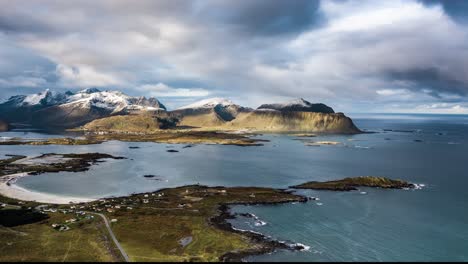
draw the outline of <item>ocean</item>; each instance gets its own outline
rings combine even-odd
[[[355,135],[325,135],[309,140],[318,141],[338,141],[340,145],[318,146],[307,146],[295,137],[287,134],[265,134],[257,137],[270,140],[264,146],[250,147],[212,145],[195,145],[189,148],[179,145],[148,143],[134,143],[111,141],[98,145],[76,146],[0,146],[0,157],[7,154],[38,155],[45,153],[78,153],[99,152],[126,157],[126,160],[110,160],[94,166],[87,172],[73,173],[63,172],[22,178],[16,183],[22,187],[34,191],[78,197],[93,198],[119,196],[190,184],[201,184],[213,186],[257,186],[282,188],[310,181],[323,181],[358,176],[382,176],[425,185],[421,190],[387,190],[363,188],[357,192],[300,191],[303,195],[319,197],[320,201],[313,201],[303,204],[287,204],[271,206],[235,206],[232,212],[248,212],[256,215],[259,220],[239,217],[231,222],[238,228],[256,231],[276,239],[307,245],[309,249],[301,252],[281,251],[266,255],[250,257],[248,261],[468,261],[468,193],[466,189],[468,185],[468,115],[356,114],[351,116],[358,127],[371,133]],[[34,132],[15,131],[0,133],[0,137],[29,137],[33,138],[56,136]],[[158,175],[157,180],[143,177],[147,174]],[[168,153],[167,149],[176,149],[178,153]]]

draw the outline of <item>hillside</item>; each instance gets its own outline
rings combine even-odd
[[[31,124],[36,127],[70,128],[85,124],[95,119],[122,114],[128,114],[144,112],[152,112],[165,111],[165,106],[160,103],[156,98],[134,97],[129,96],[117,91],[101,91],[94,88],[79,91],[76,93],[71,92],[57,93],[46,90],[37,94],[13,96],[0,105],[0,118],[10,122]]]
[[[266,132],[308,132],[341,133],[353,134],[362,132],[354,124],[352,120],[341,113],[334,113],[334,109],[322,104],[312,104],[302,99],[280,104],[263,105],[256,110],[237,105],[226,99],[213,98],[205,100],[168,112],[160,113],[153,117],[147,115],[135,116],[119,116],[99,119],[87,124],[84,128],[90,130],[102,130],[144,132],[173,127],[175,124],[179,127],[191,128],[199,130],[248,130]],[[161,121],[171,125],[161,125]],[[283,110],[268,109],[267,107],[274,108]]]
[[[222,125],[235,119],[239,113],[252,111],[252,109],[243,107],[234,103],[229,100],[221,98],[213,98],[204,100],[182,107],[170,112],[170,115],[179,120],[178,126],[194,127],[201,128],[224,126]]]
[[[283,132],[298,131],[336,133],[359,133],[360,131],[354,124],[352,120],[341,113],[323,113],[305,112],[287,111],[265,110],[256,110],[252,112],[239,114],[236,119],[224,125],[224,128],[229,129],[247,129],[259,131]]]
[[[159,117],[149,114],[140,114],[138,115],[125,115],[106,117],[108,118],[97,119],[83,126],[84,130],[99,131],[104,131],[127,132],[152,132],[157,131],[163,129],[171,128],[175,126],[175,122],[167,118]]]

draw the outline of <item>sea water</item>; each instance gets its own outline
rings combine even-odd
[[[187,148],[182,144],[135,143],[112,141],[97,145],[75,146],[0,146],[0,156],[11,154],[34,156],[46,153],[80,153],[99,152],[126,157],[126,160],[109,160],[94,166],[88,172],[72,173],[64,172],[39,175],[20,179],[17,184],[26,189],[48,193],[78,197],[94,198],[125,195],[190,184],[233,186],[257,186],[281,188],[310,181],[322,181],[357,176],[383,176],[425,185],[421,190],[386,190],[365,188],[356,192],[300,191],[303,195],[319,197],[320,201],[272,206],[236,206],[231,211],[254,213],[263,223],[257,226],[254,219],[238,218],[232,222],[237,228],[253,230],[279,240],[301,243],[310,247],[307,251],[296,252],[282,251],[267,255],[252,257],[248,261],[439,261],[468,261],[468,193],[466,189],[468,185],[468,116],[420,115],[382,115],[351,115],[357,126],[372,133],[353,135],[329,135],[307,139],[314,141],[338,141],[340,145],[320,146],[307,146],[293,136],[282,134],[266,134],[258,137],[271,140],[261,147],[249,147],[210,145],[197,145]],[[18,132],[0,133],[0,137],[18,136]],[[25,134],[34,138],[52,135],[34,134]],[[148,174],[159,176],[155,178],[144,178]],[[170,148],[180,152],[169,153]]]

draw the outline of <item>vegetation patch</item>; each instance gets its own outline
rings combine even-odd
[[[383,177],[365,176],[360,177],[347,178],[340,180],[331,181],[323,182],[310,182],[294,186],[290,188],[301,189],[329,190],[334,191],[348,191],[357,190],[357,187],[372,187],[381,188],[392,189],[415,188],[414,184],[412,184],[402,180],[395,180]]]
[[[8,227],[12,227],[17,226],[39,222],[49,218],[47,215],[39,212],[28,209],[4,209],[0,211],[0,226]]]

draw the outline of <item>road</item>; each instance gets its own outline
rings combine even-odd
[[[101,217],[104,221],[110,235],[115,244],[121,253],[121,254],[125,260],[125,262],[130,262],[128,255],[126,253],[123,248],[118,241],[111,228],[108,220],[105,215],[99,213],[95,213],[89,212],[91,214],[97,215]]]

